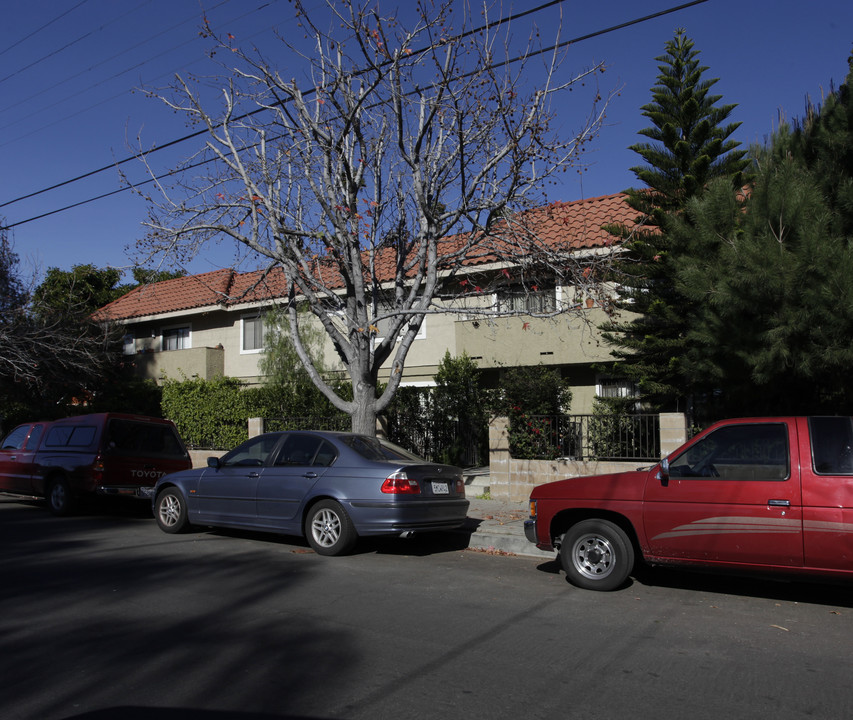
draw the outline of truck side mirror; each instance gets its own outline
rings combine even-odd
[[[664,458],[659,465],[659,470],[657,474],[657,479],[660,480],[663,486],[667,486],[670,477],[669,472],[669,465],[668,458]]]

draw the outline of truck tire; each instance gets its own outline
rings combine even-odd
[[[578,587],[591,590],[608,591],[613,590],[623,585],[634,566],[634,548],[626,533],[618,525],[603,519],[589,519],[577,523],[569,528],[563,539],[560,551],[561,562],[569,582]]]
[[[175,487],[169,487],[159,493],[155,502],[154,513],[157,524],[166,533],[175,534],[183,532],[191,526],[188,521],[187,506],[183,496]]]
[[[73,511],[75,506],[75,499],[72,493],[70,485],[67,479],[63,476],[55,476],[47,480],[45,491],[45,495],[48,509],[52,515],[59,517],[70,515]]]
[[[351,520],[342,506],[337,501],[328,499],[316,503],[309,511],[305,521],[304,532],[309,544],[317,554],[331,556],[346,554],[353,548],[357,539],[357,534]]]

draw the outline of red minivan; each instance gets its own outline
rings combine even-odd
[[[70,514],[79,498],[89,495],[107,495],[149,498],[154,485],[162,475],[191,468],[189,455],[172,421],[144,416],[114,413],[101,413],[73,417],[46,423],[30,423],[16,427],[0,443],[0,491],[22,495],[46,498],[49,510],[56,515]]]

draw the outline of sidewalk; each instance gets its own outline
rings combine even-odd
[[[469,496],[470,505],[467,522],[458,532],[471,533],[468,548],[493,552],[555,559],[556,553],[542,551],[526,539],[524,532],[524,521],[529,517],[529,506],[527,502],[512,502],[494,499],[485,499]]]

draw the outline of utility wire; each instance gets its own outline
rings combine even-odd
[[[46,28],[64,17],[88,1],[89,0],[82,0],[72,7],[46,23],[19,40],[0,51],[1,56],[10,50],[16,47]]]
[[[94,29],[87,32],[57,49],[52,51],[27,65],[0,79],[0,84],[10,79],[54,56],[83,40],[93,34],[101,31],[105,28],[139,9],[145,5],[149,4],[153,0],[145,0],[142,3]]]
[[[704,3],[710,0],[694,0],[690,2],[561,42],[525,56],[530,57],[549,52],[629,27],[694,6]],[[136,187],[167,178],[213,161],[215,157],[192,165],[169,171],[161,175],[51,211],[20,221],[3,226],[4,229],[9,229],[126,191],[131,190]],[[79,176],[1,204],[0,208],[86,178],[112,168],[140,158],[137,154]],[[163,150],[190,139],[207,134],[207,128],[176,139],[152,149],[146,155]],[[265,111],[267,108],[259,108],[236,117],[231,120],[241,120]],[[488,68],[497,68],[517,62],[522,56],[492,64]],[[518,15],[526,15],[565,0],[554,0],[531,11],[525,11]],[[316,92],[316,88],[310,88],[301,94],[308,96]],[[485,27],[462,34],[458,37],[466,36],[485,28]],[[499,22],[508,22],[518,17],[514,15]],[[425,48],[417,52],[426,52],[430,48]]]

